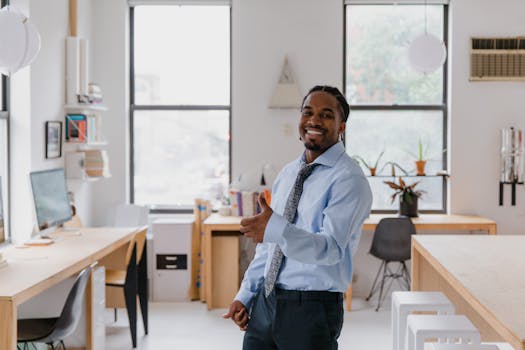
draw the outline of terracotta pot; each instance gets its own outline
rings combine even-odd
[[[426,161],[424,160],[418,160],[420,161],[415,161],[416,165],[417,172],[417,176],[425,176],[425,169]]]
[[[401,216],[414,217],[418,217],[418,197],[416,196],[411,196],[406,200],[404,200],[404,196],[400,196],[400,214]]]
[[[375,176],[376,172],[376,168],[369,168],[370,174],[371,176]]]

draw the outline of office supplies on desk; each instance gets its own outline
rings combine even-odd
[[[48,238],[34,238],[24,242],[24,245],[29,246],[44,246],[49,245],[54,243],[54,239]]]

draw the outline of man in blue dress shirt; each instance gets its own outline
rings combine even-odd
[[[337,349],[337,342],[343,323],[343,293],[350,284],[352,276],[352,259],[357,248],[364,220],[368,217],[373,199],[368,182],[361,169],[346,153],[341,139],[344,132],[350,109],[346,99],[337,88],[326,86],[316,86],[308,92],[303,101],[298,129],[306,150],[299,158],[285,166],[277,178],[272,189],[272,204],[270,208],[262,196],[258,199],[263,213],[241,220],[241,232],[258,243],[255,256],[246,272],[239,291],[224,317],[232,319],[245,333],[243,349],[248,350],[271,349],[290,350]]]

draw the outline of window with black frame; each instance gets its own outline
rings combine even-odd
[[[151,206],[152,212],[191,211],[196,197],[218,202],[226,191],[230,180],[230,11],[230,6],[221,1],[219,6],[210,1],[210,5],[138,5],[130,7],[131,29],[131,98],[130,116],[131,136],[131,202]]]
[[[447,5],[443,3],[416,4],[412,1],[408,4],[399,1],[394,4],[365,4],[348,0],[345,7],[345,92],[352,108],[346,131],[346,141],[347,153],[359,161],[368,177],[374,195],[373,212],[396,212],[399,207],[398,201],[391,202],[394,191],[383,181],[394,181],[399,184],[399,175],[408,186],[417,182],[415,189],[423,192],[419,202],[420,212],[443,213],[446,209],[447,161],[447,109],[446,64],[432,73],[424,74],[413,69],[409,63],[408,50],[410,43],[426,31],[447,42]],[[424,176],[418,176],[415,161],[420,159],[425,160]],[[370,168],[375,168],[375,175],[371,173]]]
[[[8,84],[8,77],[0,73],[1,78],[0,87],[0,243],[2,243],[9,239],[9,125],[8,102],[8,93],[9,89]],[[5,0],[1,0],[1,8],[9,3]]]

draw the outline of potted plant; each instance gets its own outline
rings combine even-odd
[[[396,175],[396,168],[401,171],[404,175],[408,175],[408,172],[397,163],[392,161],[388,161],[390,162],[386,162],[384,166],[381,168],[379,172],[381,173],[386,166],[390,165],[390,175],[393,177],[397,176]]]
[[[379,164],[379,162],[385,151],[383,150],[379,155],[373,165],[369,165],[363,158],[357,155],[353,156],[356,159],[362,163],[365,167],[369,169],[370,173],[371,176],[375,176],[377,168]]]
[[[426,149],[425,150],[422,142],[419,138],[418,145],[418,150],[417,154],[415,154],[411,152],[406,152],[408,153],[416,159],[415,161],[416,167],[416,175],[419,176],[426,176],[425,171],[426,161],[425,157]]]
[[[407,185],[403,179],[399,177],[398,184],[392,181],[384,181],[384,183],[390,186],[395,191],[391,198],[392,198],[392,204],[396,198],[399,194],[400,208],[400,215],[411,217],[418,217],[418,198],[420,198],[425,191],[419,190],[415,190],[415,188],[420,181],[415,182],[411,185]]]

